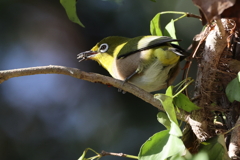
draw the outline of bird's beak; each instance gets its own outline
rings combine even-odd
[[[94,51],[90,51],[92,50],[88,51],[82,52],[77,55],[77,60],[78,58],[80,63],[81,61],[86,60],[91,57],[98,53],[99,52]]]

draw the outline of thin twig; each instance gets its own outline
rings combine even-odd
[[[106,155],[114,156],[123,157],[135,159],[138,159],[138,157],[133,155],[130,155],[122,153],[116,153],[103,151],[101,152],[101,156],[108,156]]]
[[[205,40],[209,33],[209,29],[208,31],[209,26],[208,26],[204,29],[203,34],[205,36],[203,36],[194,50],[192,54],[188,59],[186,63],[187,68],[184,70],[184,75],[185,79],[188,77],[189,73],[192,63],[192,59],[194,59],[198,50],[200,46]],[[186,88],[185,92],[188,97],[188,91]]]
[[[196,18],[202,20],[202,17],[201,16],[190,13],[187,13],[187,17],[191,17]]]
[[[199,48],[202,43],[203,45],[203,43],[208,35],[210,30],[208,30],[209,28],[209,26],[208,26],[204,29],[203,34],[205,36],[203,36],[194,50],[193,54],[191,55],[188,61],[189,61],[188,67],[185,75],[185,78],[187,78],[189,73],[189,69],[191,68],[192,63],[192,59],[194,59]]]

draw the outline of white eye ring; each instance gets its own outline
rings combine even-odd
[[[107,43],[104,43],[100,45],[99,50],[102,54],[103,53],[107,51],[109,47]]]

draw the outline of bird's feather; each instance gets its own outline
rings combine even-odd
[[[130,55],[138,52],[141,51],[153,48],[160,46],[167,45],[171,46],[173,44],[169,44],[169,42],[178,41],[182,41],[177,39],[172,39],[171,37],[161,36],[162,37],[156,36],[140,36],[129,40],[128,43],[125,44],[120,51],[117,57],[117,59],[124,58]],[[183,52],[185,51],[178,46],[179,51]]]

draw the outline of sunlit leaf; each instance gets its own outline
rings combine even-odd
[[[182,109],[188,112],[192,112],[191,111],[200,109],[202,109],[190,101],[188,97],[185,95],[181,93],[176,97],[174,98],[175,106],[177,106],[177,107]]]
[[[163,36],[168,36],[174,38],[172,39],[176,39],[176,35],[175,31],[174,22],[180,20],[182,18],[187,16],[187,13],[185,12],[168,11],[167,11],[163,11],[165,12],[161,12],[155,15],[155,17],[151,20],[150,25],[150,32],[152,35]],[[164,35],[162,32],[161,27],[161,15],[163,15],[164,14],[179,14],[183,15],[178,18],[173,20],[173,18],[166,26],[164,31]],[[178,42],[174,42],[172,43],[178,44]]]
[[[155,134],[146,141],[142,146],[139,153],[139,160],[163,160],[174,155],[178,154],[182,154],[185,149],[185,147],[181,139],[173,135],[169,134],[169,130],[164,130],[166,131],[162,131]]]
[[[240,72],[239,72],[236,78],[231,81],[227,86],[225,91],[228,98],[230,102],[231,102],[235,101],[233,100],[240,101]]]
[[[150,31],[151,35],[162,36],[163,36],[162,33],[161,29],[160,20],[161,13],[158,13],[150,22]]]
[[[171,20],[165,27],[164,32],[164,36],[168,36],[174,38],[172,39],[177,39],[176,36],[176,32],[174,24],[174,20],[172,18]],[[177,44],[179,44],[176,40],[175,42],[171,42],[171,43],[179,45]]]
[[[174,155],[169,159],[168,157],[168,160],[193,160],[192,159],[193,157],[191,153],[185,148],[185,150],[181,153]]]
[[[64,8],[66,12],[69,19],[73,22],[78,24],[83,27],[85,26],[80,22],[80,21],[77,15],[76,8],[76,0],[60,0],[60,2]]]
[[[172,97],[173,95],[173,89],[174,87],[173,86],[169,86],[166,91],[166,94],[165,95]]]
[[[200,152],[194,155],[193,159],[190,160],[209,160],[208,155],[207,153],[202,151],[203,152]]]
[[[162,94],[155,94],[154,97],[159,100],[160,100],[160,101],[163,106],[163,107],[167,114],[170,121],[171,121],[170,134],[174,135],[180,137],[178,136],[182,136],[182,133],[177,120],[175,109],[173,103],[173,98],[169,96]]]

